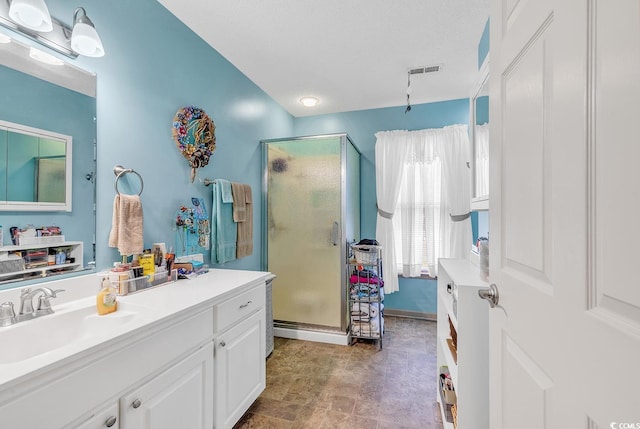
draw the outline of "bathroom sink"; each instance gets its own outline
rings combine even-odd
[[[96,336],[102,337],[106,334],[112,333],[133,323],[148,319],[150,310],[146,307],[129,304],[123,306],[120,302],[118,311],[110,314],[101,316],[97,315],[95,304],[91,304],[62,310],[49,315],[43,316],[7,327],[0,328],[0,343],[2,347],[0,351],[0,364],[9,364],[35,357]],[[86,304],[90,301],[82,300]]]

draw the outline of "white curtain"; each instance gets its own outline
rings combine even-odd
[[[475,126],[475,140],[476,144],[475,153],[476,183],[476,196],[485,196],[489,194],[489,123]]]
[[[376,173],[376,192],[378,212],[376,226],[376,238],[382,247],[383,255],[382,261],[385,284],[385,293],[391,293],[399,290],[396,269],[395,241],[392,220],[400,190],[405,160],[410,146],[406,132],[400,131],[388,131],[376,133],[375,157]]]
[[[470,157],[470,144],[467,126],[446,127],[440,137],[442,148],[440,155],[443,161],[442,206],[442,212],[444,220],[442,224],[442,236],[446,237],[438,257],[467,258],[470,250],[472,239],[471,223],[469,219],[471,196],[471,177],[469,165]]]
[[[403,276],[418,277],[425,262],[431,274],[437,274],[437,262],[440,257],[466,258],[471,242],[471,226],[468,217],[470,205],[470,175],[468,166],[470,147],[466,124],[449,127],[416,131],[400,131],[380,132],[376,134],[376,181],[379,210],[376,235],[384,250],[383,269],[385,273],[396,273],[400,265]],[[393,292],[398,290],[396,275],[386,274],[385,279],[385,292]],[[402,231],[402,237],[394,237],[393,226],[395,222],[397,231]],[[399,194],[398,217],[393,216]],[[389,189],[392,182],[398,186]],[[385,158],[391,155],[392,161]]]

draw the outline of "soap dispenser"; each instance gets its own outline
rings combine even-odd
[[[97,310],[99,315],[105,315],[117,311],[117,300],[116,289],[112,286],[110,281],[108,277],[103,277],[101,287],[96,299]]]

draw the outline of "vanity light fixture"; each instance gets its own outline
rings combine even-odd
[[[81,55],[92,57],[100,57],[104,56],[104,50],[102,42],[97,32],[93,23],[88,17],[84,8],[79,6],[75,11],[73,17],[73,27],[71,39],[71,46],[73,50]]]
[[[310,96],[307,96],[300,98],[300,102],[306,107],[312,107],[316,106],[319,102],[319,99],[315,97]]]
[[[51,65],[63,65],[64,63],[62,60],[50,54],[36,48],[31,47],[29,51],[29,56],[34,59],[43,63]]]
[[[47,6],[44,0],[11,0],[9,11],[9,17],[17,24],[30,30],[41,32],[49,32],[53,30],[52,19]]]
[[[48,14],[48,9],[43,0],[0,0],[0,25],[68,57],[74,59],[81,55],[93,57],[101,57],[106,53],[93,23],[88,17],[84,8],[80,7],[76,8],[73,15],[73,28]],[[36,25],[36,21],[42,22],[42,17],[38,18],[40,12],[48,17],[52,27],[48,31],[42,25]],[[14,14],[13,9],[20,11]]]

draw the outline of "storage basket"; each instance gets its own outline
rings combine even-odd
[[[380,252],[381,247],[374,245],[352,245],[352,249],[354,254],[354,258],[358,264],[369,265],[373,265],[377,264]]]
[[[22,271],[25,269],[25,264],[22,258],[16,259],[9,259],[0,261],[0,274]]]
[[[51,236],[29,237],[18,237],[18,245],[24,246],[25,245],[47,245],[59,243],[63,243],[65,240],[65,235],[53,235]]]
[[[454,428],[455,429],[457,429],[457,404],[455,404],[451,406],[451,410]]]

